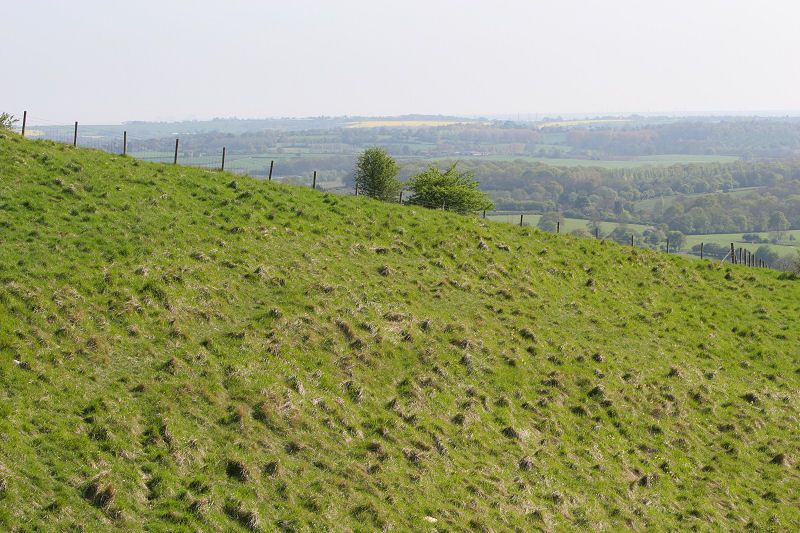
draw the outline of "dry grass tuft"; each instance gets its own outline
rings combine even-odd
[[[226,464],[226,474],[230,477],[238,480],[242,482],[248,481],[250,477],[250,472],[246,465],[240,461],[236,460],[228,460]]]
[[[263,468],[263,473],[271,477],[277,476],[280,470],[280,466],[278,461],[274,460],[266,463]]]
[[[99,474],[83,487],[82,496],[95,506],[101,508],[107,508],[112,502],[115,496],[115,490],[111,482],[105,479],[105,474]]]
[[[212,507],[212,501],[208,498],[200,498],[192,501],[189,507],[189,511],[194,514],[200,516],[206,515]]]
[[[223,509],[224,513],[232,519],[236,521],[242,526],[247,529],[254,532],[261,531],[260,519],[255,510],[246,510],[241,502],[233,499],[228,499],[225,503]]]
[[[790,462],[787,456],[783,453],[779,453],[773,457],[769,462],[774,465],[785,466],[790,466]]]

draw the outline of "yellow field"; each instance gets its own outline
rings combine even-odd
[[[546,122],[539,124],[539,128],[550,127],[564,127],[582,125],[617,123],[626,123],[632,121],[629,119],[588,119],[586,120],[574,120],[558,121]]]
[[[419,120],[381,120],[377,121],[364,121],[348,123],[346,127],[349,128],[365,128],[388,127],[428,127],[445,126],[463,123],[456,121]]]

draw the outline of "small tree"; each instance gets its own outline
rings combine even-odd
[[[637,232],[631,229],[625,224],[620,224],[607,236],[614,241],[621,244],[630,244],[631,235],[632,237],[641,239],[641,235]]]
[[[388,201],[397,200],[402,186],[397,179],[399,168],[395,160],[383,149],[379,147],[372,147],[365,150],[358,158],[355,170],[355,181],[360,193],[370,197]]]
[[[784,213],[780,211],[777,211],[772,213],[769,219],[769,229],[774,232],[775,240],[778,241],[782,240],[785,235],[785,232],[790,228],[790,224]]]
[[[679,251],[685,246],[686,242],[686,236],[682,232],[678,231],[670,231],[667,235],[670,245],[670,249],[675,251]]]
[[[574,236],[579,237],[586,238],[593,237],[594,235],[590,233],[588,229],[582,228],[578,228],[571,231],[570,234]]]
[[[12,129],[18,120],[15,116],[5,112],[0,113],[0,129]]]
[[[472,173],[467,171],[461,172],[457,171],[457,162],[443,172],[433,165],[428,170],[411,177],[407,184],[413,195],[408,203],[434,208],[442,208],[464,214],[484,210],[491,210],[494,206],[485,193],[478,190],[479,183],[475,180]]]
[[[602,224],[600,220],[596,218],[592,218],[592,220],[587,223],[587,227],[592,236],[602,237],[603,235]]]
[[[540,218],[537,224],[538,228],[548,232],[556,232],[558,227],[559,223],[563,222],[563,216],[559,213],[554,211],[543,214]]]
[[[771,246],[767,245],[762,245],[756,250],[755,255],[759,258],[766,262],[767,266],[772,266],[779,260],[780,256],[778,252],[774,250]]]

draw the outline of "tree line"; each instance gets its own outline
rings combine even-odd
[[[570,217],[647,224],[666,224],[670,229],[689,234],[773,231],[777,229],[772,218],[776,212],[782,213],[791,228],[800,228],[800,161],[738,161],[730,163],[707,163],[679,164],[666,167],[646,167],[623,169],[609,169],[597,167],[558,167],[522,160],[506,161],[468,160],[462,162],[463,167],[481,176],[481,189],[490,193],[498,210],[537,212],[559,211]],[[423,163],[411,162],[405,166],[405,172],[414,173]]]
[[[728,118],[715,121],[684,120],[666,124],[616,128],[573,128],[568,131],[565,143],[572,148],[576,155],[580,153],[603,157],[652,155],[659,154],[695,154],[699,155],[726,154],[747,158],[791,158],[800,156],[800,121],[793,119]]]

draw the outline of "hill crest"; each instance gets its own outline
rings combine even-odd
[[[697,261],[435,211],[328,194],[211,171],[149,164],[121,157],[2,134],[0,152],[0,524],[13,531],[28,527],[180,530],[431,529],[479,530],[650,529],[793,529],[800,523],[798,469],[798,285],[767,271]]]

